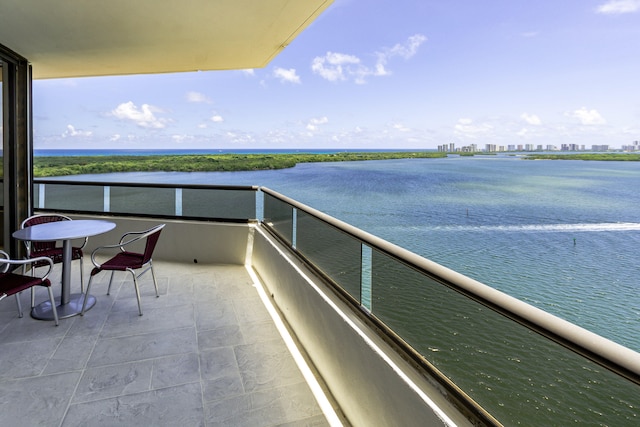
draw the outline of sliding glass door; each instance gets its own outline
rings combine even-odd
[[[4,83],[5,79],[4,74],[7,69],[5,62],[0,57],[0,120],[1,118],[0,127],[0,185],[0,210],[0,224],[4,224],[4,184],[3,186],[4,177],[3,156],[4,152],[3,147],[4,147],[5,131],[7,128],[7,121],[5,115],[5,98]],[[0,245],[4,246],[4,227],[0,227]]]
[[[11,237],[13,231],[18,230],[21,220],[27,216],[31,210],[32,186],[32,133],[31,90],[31,67],[25,58],[0,44],[0,179],[0,213],[2,224],[0,228],[0,247],[14,257],[20,256],[24,248],[16,240]]]

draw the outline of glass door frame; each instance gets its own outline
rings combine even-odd
[[[2,77],[2,155],[3,172],[2,181],[3,189],[2,212],[2,248],[13,257],[21,257],[24,251],[23,246],[16,240],[12,238],[11,234],[18,229],[22,220],[28,216],[32,211],[33,161],[32,82],[31,66],[26,59],[15,52],[0,44],[0,57]]]

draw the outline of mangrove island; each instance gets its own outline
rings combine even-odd
[[[416,158],[439,158],[446,157],[445,153],[415,151],[417,152],[345,152],[318,154],[305,153],[283,154],[249,154],[150,155],[138,156],[134,155],[86,156],[47,156],[34,158],[34,177],[45,177],[122,172],[199,172],[271,170],[290,168],[300,163],[381,160]]]

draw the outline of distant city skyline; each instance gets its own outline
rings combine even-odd
[[[472,144],[461,146],[457,146],[453,143],[438,145],[438,152],[467,152],[471,153],[480,152],[491,152],[538,151],[570,151],[615,152],[625,152],[636,153],[640,152],[640,141],[634,141],[632,143],[618,147],[602,144],[598,145],[594,144],[590,146],[583,144],[562,144],[558,146],[550,144],[545,145],[541,144],[512,144],[506,145],[486,144],[482,147],[477,144]]]
[[[487,146],[531,145],[558,146],[562,144],[624,146],[640,139],[640,31],[640,0],[571,0],[560,2],[525,2],[509,0],[482,2],[467,0],[440,2],[425,0],[338,0],[264,69],[152,75],[45,80],[33,81],[34,141],[35,149],[323,149],[435,149],[444,144]]]

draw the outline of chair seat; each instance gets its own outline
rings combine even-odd
[[[51,285],[50,281],[47,279],[42,280],[41,278],[21,275],[12,273],[0,273],[0,294],[4,293],[9,296],[18,293],[31,287],[39,285],[41,286],[50,287]]]
[[[62,263],[63,259],[63,248],[59,247],[55,247],[50,249],[40,250],[36,253],[32,253],[31,257],[41,256],[45,256],[51,259],[55,263]],[[83,250],[79,247],[72,247],[72,260],[77,260],[83,258]],[[38,262],[34,263],[34,267],[38,267],[42,266],[46,264],[45,262]]]
[[[142,254],[130,252],[121,252],[114,256],[114,257],[103,263],[98,267],[94,268],[91,273],[92,276],[104,270],[111,270],[124,271],[128,269],[137,269],[142,268],[144,261],[144,255]]]

